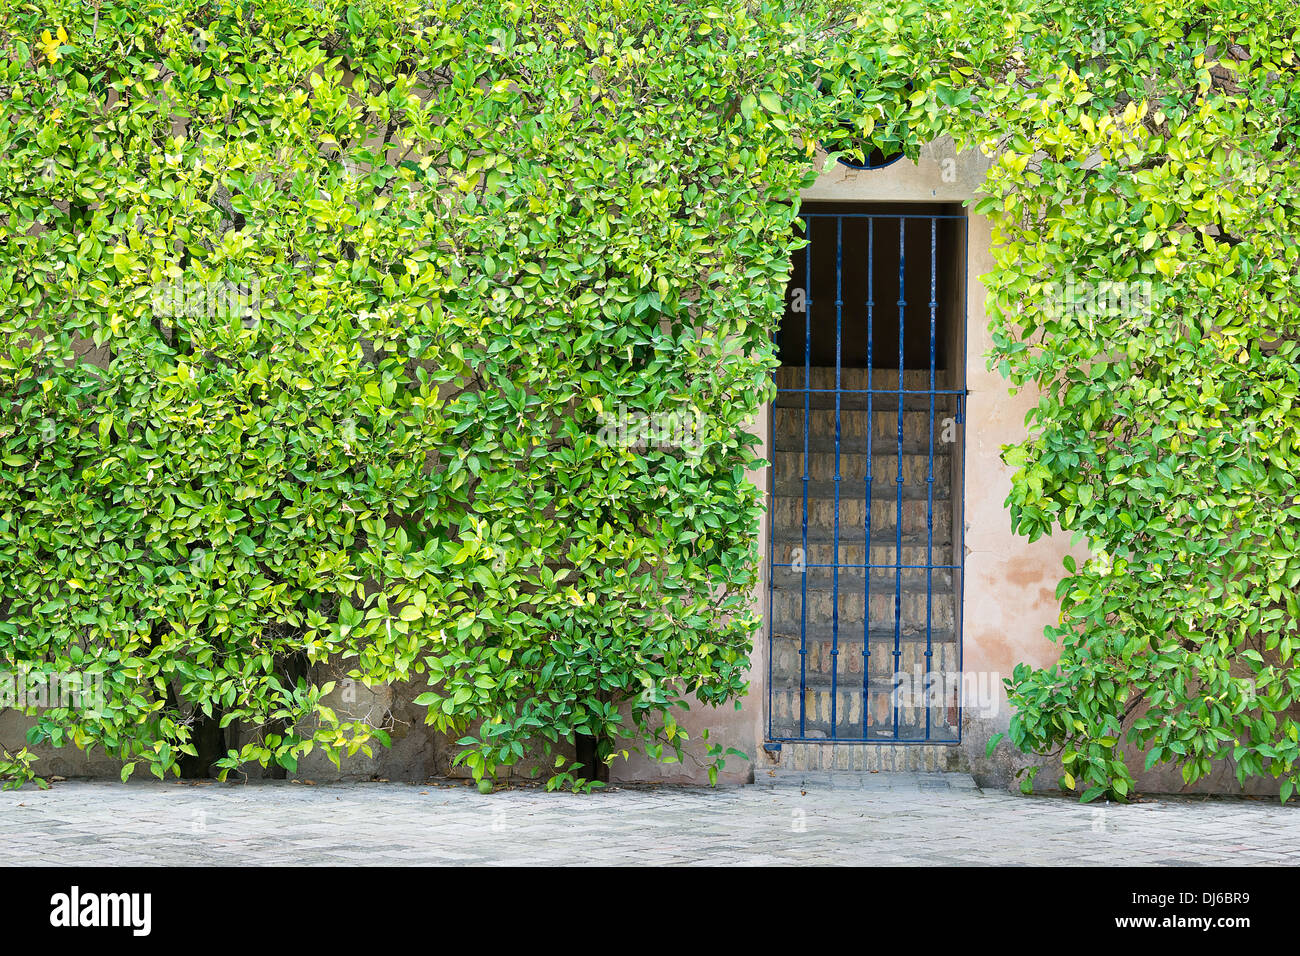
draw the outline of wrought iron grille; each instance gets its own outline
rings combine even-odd
[[[787,316],[776,344],[783,357],[772,411],[769,527],[769,739],[888,743],[959,742],[961,722],[962,465],[964,460],[965,216],[806,212],[800,217],[807,244],[796,261]]]

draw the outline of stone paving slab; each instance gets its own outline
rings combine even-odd
[[[1267,865],[1300,863],[1300,807],[1247,799],[1157,798],[1126,806],[1080,804],[1070,799],[979,790],[968,777],[949,774],[777,774],[744,788],[624,787],[582,796],[517,788],[482,796],[474,788],[448,782],[423,784],[358,783],[312,786],[275,782],[240,784],[64,781],[43,792],[30,787],[0,794],[0,865],[314,865],[585,864],[608,865],[741,864],[961,865],[966,864]]]

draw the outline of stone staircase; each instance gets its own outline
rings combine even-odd
[[[772,568],[770,705],[772,736],[782,742],[781,767],[802,770],[960,770],[957,699],[960,665],[955,576],[945,565],[954,565],[953,444],[940,441],[945,421],[956,414],[953,396],[935,395],[932,500],[930,395],[872,394],[869,412],[866,394],[840,394],[838,483],[836,479],[836,395],[813,392],[808,395],[806,576],[799,568]],[[804,547],[805,395],[781,391],[775,404],[771,515],[774,564],[796,563]],[[866,389],[866,369],[840,369],[840,388]],[[779,368],[779,388],[803,388],[804,368]],[[872,389],[897,389],[898,372],[875,369],[870,377]],[[835,388],[835,368],[813,368],[812,389]],[[905,371],[904,389],[927,389],[929,371]],[[926,694],[927,676],[939,685]],[[819,743],[844,738],[855,743]]]

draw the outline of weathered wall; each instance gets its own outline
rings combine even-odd
[[[978,781],[986,785],[1010,785],[1014,771],[1031,762],[1004,743],[991,759],[984,756],[987,742],[993,734],[1007,730],[1010,714],[1002,682],[1021,661],[1037,667],[1051,665],[1058,655],[1058,648],[1044,636],[1044,628],[1057,620],[1056,586],[1064,573],[1062,558],[1071,551],[1066,534],[1031,542],[1013,533],[1004,502],[1010,490],[1011,469],[1000,460],[1001,447],[1025,437],[1025,414],[1037,403],[1037,394],[1029,388],[1012,397],[998,371],[988,369],[986,357],[991,346],[984,306],[985,293],[980,277],[993,269],[991,226],[985,217],[969,217],[967,376],[968,395],[965,455],[965,561],[963,607],[963,670],[977,675],[977,683],[996,692],[989,700],[966,702],[963,733],[969,763]],[[1050,786],[1060,770],[1041,770],[1042,783]],[[1087,555],[1082,545],[1072,550],[1078,558]]]
[[[765,735],[767,644],[763,633],[755,637],[750,673],[750,694],[739,702],[739,707],[708,708],[694,703],[690,712],[679,713],[679,725],[689,734],[692,744],[686,748],[686,761],[663,765],[637,755],[626,761],[617,760],[611,769],[611,783],[629,782],[707,783],[709,762],[701,732],[706,727],[711,732],[708,743],[745,752],[749,760],[729,757],[718,779],[721,784],[740,784],[753,782],[756,756],[760,752]],[[768,525],[765,519],[760,526],[758,552],[762,556],[760,581],[749,605],[766,620],[767,609],[767,570]],[[762,440],[759,456],[770,459],[769,417],[766,407],[748,429]],[[747,479],[761,488],[766,488],[766,469],[747,471]]]

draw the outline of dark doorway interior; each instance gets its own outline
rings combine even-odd
[[[961,301],[958,271],[943,266],[957,260],[962,236],[961,219],[928,217],[962,216],[960,203],[916,204],[805,203],[801,211],[810,214],[812,245],[795,253],[778,346],[781,365],[804,366],[806,341],[811,323],[811,365],[836,366],[836,302],[839,298],[840,363],[841,368],[865,368],[868,363],[868,312],[871,317],[871,364],[875,368],[899,368],[899,294],[900,258],[904,277],[903,368],[930,368],[929,304],[931,300],[931,222],[935,241],[936,371],[949,370],[952,335],[943,334],[953,326],[953,313]],[[800,290],[814,302],[810,316],[800,310]],[[900,253],[900,227],[905,235]]]

